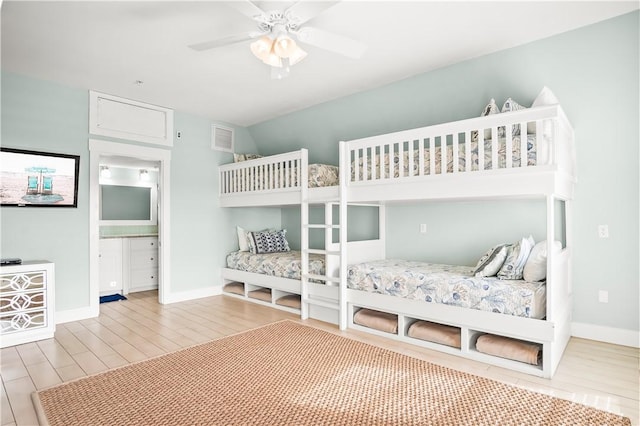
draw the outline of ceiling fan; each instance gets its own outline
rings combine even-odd
[[[306,57],[307,53],[299,47],[294,38],[299,42],[320,48],[352,58],[357,59],[361,57],[366,49],[366,45],[354,39],[305,25],[310,20],[340,1],[324,1],[320,2],[298,1],[291,6],[283,10],[265,11],[250,0],[227,3],[232,7],[257,23],[257,31],[233,35],[210,41],[195,44],[188,46],[197,51],[202,51],[251,40],[255,40],[250,46],[252,53],[258,58],[271,67],[271,78],[280,79],[286,77],[290,71],[290,66],[294,65]]]

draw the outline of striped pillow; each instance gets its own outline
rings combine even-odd
[[[523,271],[531,251],[535,244],[534,237],[530,236],[527,238],[522,238],[522,240],[514,244],[509,246],[506,259],[497,275],[499,279],[510,280],[523,280]]]

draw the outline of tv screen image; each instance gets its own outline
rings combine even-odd
[[[0,151],[0,206],[58,207],[77,207],[77,199],[79,164],[79,156],[8,148],[2,147]]]

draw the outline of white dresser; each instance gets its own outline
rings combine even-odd
[[[46,261],[33,261],[16,265],[0,266],[0,347],[6,347],[54,337],[55,327],[54,315],[55,311],[55,286],[54,264]]]

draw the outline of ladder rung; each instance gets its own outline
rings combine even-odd
[[[340,255],[340,251],[335,251],[319,249],[308,249],[303,251],[310,254],[316,254],[335,255]]]
[[[310,229],[340,229],[340,225],[317,224],[306,224],[302,226]]]
[[[308,274],[304,274],[303,277],[309,279],[317,280],[322,281],[334,282],[339,283],[341,278],[337,277],[332,277],[320,275]]]
[[[337,303],[333,302],[328,302],[317,299],[314,299],[306,298],[301,301],[304,303],[306,303],[323,307],[331,309],[339,310],[341,306]]]

